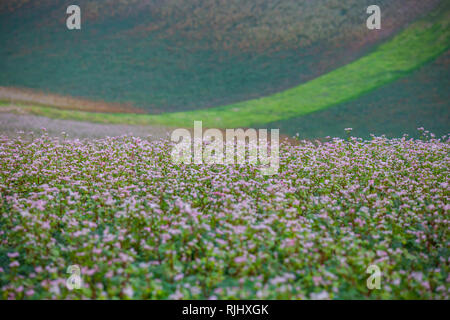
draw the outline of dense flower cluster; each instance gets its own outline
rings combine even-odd
[[[352,138],[345,140],[335,138],[324,142],[301,141],[297,144],[280,143],[280,172],[273,176],[263,176],[258,166],[242,165],[175,165],[170,160],[171,142],[149,140],[128,136],[83,141],[48,137],[45,133],[42,137],[0,138],[0,298],[5,299],[121,298],[172,299],[260,298],[275,299],[422,298],[449,299],[449,142],[447,138],[418,140],[375,137],[368,141]],[[69,291],[66,285],[70,265],[81,266],[82,288]],[[381,289],[368,290],[366,268],[374,264],[381,269]]]

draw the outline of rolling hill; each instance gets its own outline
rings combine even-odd
[[[325,132],[323,123],[334,122],[333,110],[347,110],[349,115],[340,114],[341,118],[355,121],[356,110],[350,106],[352,98],[360,110],[371,103],[363,98],[370,92],[409,76],[411,72],[437,57],[449,48],[448,1],[422,1],[379,1],[383,18],[382,31],[368,31],[365,25],[367,1],[289,1],[262,0],[254,1],[124,1],[110,0],[99,2],[80,0],[83,22],[81,31],[68,31],[65,27],[65,1],[41,1],[3,1],[0,5],[0,42],[5,45],[0,48],[0,86],[28,88],[43,92],[121,105],[120,110],[144,110],[152,115],[113,114],[105,116],[82,111],[75,112],[38,106],[27,106],[30,112],[56,117],[115,123],[158,124],[189,127],[194,119],[202,119],[208,127],[224,127],[273,125],[288,133],[303,131],[307,137]],[[433,118],[448,119],[448,108],[442,107],[438,113],[428,112],[425,123],[434,123]],[[445,88],[447,70],[433,77],[431,87]],[[394,98],[387,103],[382,99],[376,100],[387,107],[395,103],[401,111],[406,106]],[[419,103],[416,109],[408,109],[417,117],[426,106]],[[380,129],[384,129],[382,108],[378,104]],[[352,121],[341,121],[334,126],[337,130]],[[404,132],[405,126],[398,124],[395,134]],[[445,132],[449,127],[440,123],[438,130]],[[407,103],[415,103],[414,94]],[[431,96],[435,91],[423,94]]]
[[[345,128],[352,128],[352,135],[360,137],[369,138],[371,134],[380,135],[384,134],[388,137],[400,137],[404,134],[417,138],[422,134],[416,129],[422,127],[432,131],[438,137],[449,133],[450,115],[449,103],[450,99],[450,75],[448,71],[450,67],[450,51],[447,52],[435,60],[421,67],[406,77],[401,78],[392,83],[383,86],[371,92],[356,99],[336,105],[324,110],[312,113],[307,115],[279,121],[264,125],[264,127],[275,128],[284,128],[285,133],[291,135],[299,134],[299,138],[334,137],[346,137]]]
[[[0,86],[23,87],[53,93],[109,102],[128,103],[152,113],[183,111],[228,104],[269,95],[305,82],[361,57],[381,41],[385,40],[434,7],[439,1],[409,1],[406,7],[403,1],[383,0],[379,2],[383,9],[383,30],[370,32],[365,25],[368,0],[331,0],[308,1],[250,0],[214,1],[198,0],[176,1],[91,1],[81,0],[77,2],[82,10],[82,31],[68,31],[65,26],[67,1],[42,1],[2,1],[0,9]]]

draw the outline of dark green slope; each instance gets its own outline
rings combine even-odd
[[[65,9],[68,2],[60,0],[42,1],[2,1],[0,5],[0,86],[25,87],[49,92],[112,102],[130,103],[154,113],[188,110],[217,106],[269,95],[312,79],[363,56],[377,44],[390,37],[433,8],[439,0],[420,1],[386,0],[377,1],[383,10],[383,30],[370,32],[365,28],[365,8],[372,2],[368,0],[319,0],[315,1],[273,0],[236,0],[224,1],[196,0],[174,1],[122,1],[114,0],[96,1],[78,0],[82,10],[83,23],[81,31],[68,31],[65,27]]]
[[[292,135],[299,133],[300,138],[322,138],[328,136],[346,136],[344,128],[353,128],[352,135],[368,138],[371,133],[378,135],[385,134],[390,137],[400,137],[406,132],[412,137],[418,137],[419,133],[416,128],[422,127],[439,136],[450,133],[450,72],[450,51],[447,51],[443,56],[415,71],[409,77],[403,78],[352,101],[334,106],[328,109],[304,116],[271,123],[267,127],[274,128],[281,128],[284,133]]]

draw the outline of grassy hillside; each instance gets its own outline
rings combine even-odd
[[[417,22],[390,41],[382,45],[370,54],[354,62],[295,88],[267,97],[221,107],[197,111],[165,114],[152,118],[159,123],[189,126],[195,120],[203,120],[205,126],[214,127],[251,126],[307,114],[327,108],[338,103],[352,99],[403,76],[430,60],[438,56],[450,47],[450,31],[449,27],[450,17],[449,4],[424,19]]]
[[[417,126],[424,126],[442,135],[448,132],[448,106],[445,98],[448,85],[448,65],[444,56],[435,63],[420,70],[414,75],[408,73],[438,56],[449,48],[450,36],[448,25],[449,9],[443,7],[435,13],[411,26],[390,41],[382,45],[370,54],[352,63],[297,87],[268,97],[227,106],[205,110],[157,115],[104,114],[58,109],[39,106],[23,106],[31,113],[59,118],[94,121],[108,123],[149,124],[161,124],[169,126],[191,126],[194,120],[203,120],[206,127],[229,127],[261,125],[281,128],[286,133],[300,132],[303,137],[313,137],[329,135],[341,135],[345,126],[360,128],[358,134],[367,136],[371,133],[386,133],[396,135],[407,132],[414,133]],[[382,86],[406,75],[410,75],[409,82],[403,85],[404,79],[390,86]],[[356,97],[360,98],[341,107],[336,105]],[[418,94],[422,90],[426,99],[418,100]],[[377,90],[368,95],[371,90]],[[2,104],[8,105],[9,101]]]
[[[351,101],[336,105],[327,109],[303,116],[275,122],[270,124],[265,124],[263,127],[282,128],[285,133],[292,136],[299,132],[299,138],[341,137],[348,136],[343,129],[348,128],[353,128],[352,135],[368,138],[371,134],[380,135],[384,134],[390,137],[400,137],[406,133],[413,137],[417,138],[422,134],[416,128],[423,127],[440,137],[450,132],[450,110],[449,106],[450,96],[450,73],[450,50],[443,55],[415,71],[410,75]]]
[[[383,10],[383,30],[370,32],[365,27],[367,0],[319,0],[315,1],[273,0],[241,0],[219,1],[194,0],[178,1],[121,1],[115,0],[97,1],[77,0],[82,10],[82,31],[67,31],[65,24],[67,2],[61,0],[41,1],[2,1],[0,5],[0,85],[31,88],[53,93],[110,102],[128,103],[155,113],[190,110],[228,104],[269,95],[305,82],[361,57],[381,41],[385,40],[434,7],[439,0],[418,1],[383,0],[377,1]]]

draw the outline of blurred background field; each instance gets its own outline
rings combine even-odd
[[[168,113],[201,110],[230,105],[272,95],[306,83],[366,56],[436,10],[441,13],[448,11],[448,2],[436,0],[420,1],[381,0],[377,3],[382,9],[382,30],[369,31],[366,27],[367,7],[372,1],[348,0],[338,1],[248,0],[214,1],[198,0],[176,1],[119,1],[115,0],[97,1],[80,0],[77,4],[82,8],[82,31],[68,31],[65,26],[67,2],[59,0],[42,1],[2,1],[0,7],[0,85],[8,90],[30,89],[41,97],[28,102],[18,98],[12,99],[10,91],[0,96],[3,105],[21,102],[63,107],[64,112],[33,108],[35,114],[76,120],[146,125],[171,124],[149,116],[131,117],[123,113],[161,114],[163,121]],[[344,134],[343,128],[354,127],[354,134],[366,137],[371,133],[397,136],[407,133],[414,135],[417,127],[423,126],[439,135],[448,133],[448,51],[446,55],[397,80],[351,100],[310,114],[274,121],[269,116],[261,126],[277,127],[284,133],[310,138]],[[72,114],[69,110],[121,113],[114,116]],[[425,44],[411,49],[418,54],[428,48]],[[69,102],[49,99],[48,95],[68,98]],[[214,127],[216,120],[205,113],[208,119],[202,119]],[[441,44],[448,50],[449,45],[446,37]],[[236,113],[236,126],[242,117]],[[292,103],[292,109],[301,108]]]
[[[382,12],[382,30],[369,31],[366,26],[368,0],[76,0],[82,11],[82,30],[69,31],[66,27],[66,0],[1,0],[0,13],[0,299],[445,299],[449,298],[449,137],[449,118],[450,0],[377,0]],[[280,160],[275,175],[263,175],[261,164],[179,164],[170,156],[176,143],[167,139],[174,128],[193,126],[193,120],[203,121],[203,128],[280,128],[280,149],[270,145],[271,155]],[[67,266],[80,265],[83,287],[69,292]],[[367,267],[375,265],[382,270],[382,290],[369,290]],[[418,139],[393,138],[407,134]]]
[[[367,137],[371,134],[380,135],[384,134],[389,137],[397,137],[402,133],[408,133],[415,138],[418,133],[416,129],[422,127],[431,129],[435,132],[443,134],[449,131],[450,117],[449,109],[450,93],[450,76],[449,71],[450,53],[448,52],[439,58],[415,71],[409,76],[402,78],[391,84],[386,85],[357,99],[330,108],[301,117],[270,123],[269,128],[286,128],[286,133],[293,135],[300,133],[306,138],[337,136],[344,137],[345,133],[341,128],[353,127],[352,135]]]

